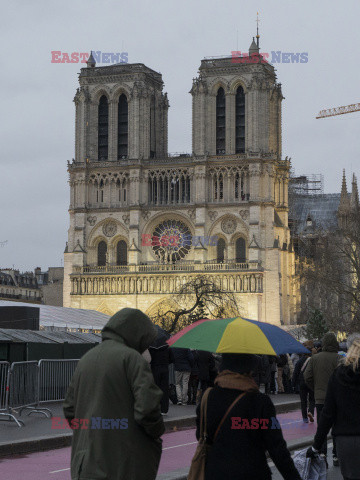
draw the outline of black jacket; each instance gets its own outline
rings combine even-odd
[[[261,368],[260,383],[266,384],[270,383],[271,377],[271,367],[269,359],[270,358],[266,355],[262,355],[261,358]]]
[[[204,381],[208,382],[210,381],[211,373],[215,373],[215,360],[212,354],[212,353],[204,351],[199,351],[197,352],[198,356],[199,378],[200,381]]]
[[[310,358],[309,355],[307,355],[303,354],[300,358],[296,364],[294,369],[292,381],[293,388],[298,382],[299,386],[303,386],[307,384],[305,384],[304,375],[304,371],[302,371],[305,362]]]
[[[239,417],[249,420],[250,424],[252,419],[263,419],[268,420],[268,426],[276,425],[275,420],[270,420],[276,418],[275,408],[270,398],[262,393],[247,393],[235,406],[223,424],[215,441],[207,457],[205,480],[271,480],[271,474],[266,458],[267,450],[285,480],[301,480],[292,460],[280,428],[254,429],[237,429],[231,428],[234,422],[233,417]],[[208,398],[207,427],[210,443],[221,420],[227,409],[241,392],[240,390],[227,389],[216,386],[210,393]],[[200,407],[197,406],[197,439],[199,436],[200,424]]]
[[[164,345],[158,348],[150,347],[149,346],[149,350],[151,357],[151,363],[150,363],[152,368],[163,367],[168,367],[169,364],[174,362],[174,357],[172,349],[167,345]]]
[[[287,358],[285,354],[283,354],[278,357],[276,361],[277,361],[277,366],[281,368],[284,368],[287,363]]]
[[[174,361],[175,371],[186,372],[191,372],[194,362],[193,356],[190,350],[189,349],[181,348],[173,348]]]
[[[331,427],[333,436],[360,436],[360,368],[355,373],[351,366],[346,366],[340,365],[334,372],[330,378],[328,385],[324,406],[321,415],[314,441],[314,448],[319,449],[324,441]]]

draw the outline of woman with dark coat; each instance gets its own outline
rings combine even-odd
[[[168,415],[169,405],[169,364],[174,362],[174,357],[172,351],[167,344],[164,344],[159,346],[150,346],[149,350],[151,357],[151,361],[150,363],[155,383],[163,392],[163,396],[161,400],[161,415]]]
[[[309,421],[314,422],[314,417],[315,403],[314,392],[306,385],[303,374],[306,368],[308,362],[311,357],[311,353],[307,354],[301,354],[300,358],[296,364],[293,375],[292,379],[292,383],[294,390],[296,385],[300,386],[299,387],[299,392],[301,404],[302,417],[304,423],[308,423]]]
[[[207,416],[206,420],[208,441],[212,446],[207,456],[205,474],[205,480],[271,480],[271,472],[268,466],[266,456],[267,450],[285,480],[301,480],[292,460],[283,437],[281,429],[276,419],[275,407],[269,397],[259,392],[259,388],[251,375],[258,362],[257,357],[253,355],[233,354],[223,354],[220,372],[215,381],[215,387],[210,391],[207,401]],[[228,408],[241,393],[246,393],[234,406],[223,423],[214,442],[213,439],[217,428]],[[197,406],[197,429],[196,434],[198,439],[200,432],[200,406]]]
[[[308,449],[307,456],[310,457],[318,453],[330,430],[332,427],[332,434],[336,439],[337,456],[340,463],[341,472],[345,480],[360,480],[360,334],[357,334],[353,339],[343,364],[336,368],[329,381],[324,405],[318,425],[316,434],[314,440],[313,446]]]

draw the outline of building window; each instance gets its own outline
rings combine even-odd
[[[148,194],[149,204],[161,205],[172,204],[190,203],[191,199],[190,174],[186,171],[179,173],[175,171],[168,171],[156,172],[149,172],[148,185]]]
[[[107,245],[105,241],[100,241],[98,245],[98,266],[104,266],[106,265],[107,249]]]
[[[119,97],[118,108],[118,159],[125,158],[128,156],[128,104],[126,96],[123,94]]]
[[[191,249],[192,242],[192,238],[190,230],[187,225],[180,221],[172,219],[168,219],[157,225],[153,232],[152,237],[156,239],[152,244],[152,248],[154,253],[162,263],[174,263],[183,259],[184,259]]]
[[[155,98],[154,95],[151,99],[150,108],[150,158],[155,158],[156,152],[156,135],[155,130],[156,126],[155,117]]]
[[[116,254],[117,256],[117,265],[127,265],[127,245],[125,241],[124,240],[120,240],[117,244]]]
[[[246,263],[246,251],[245,240],[242,238],[238,238],[236,241],[235,249],[236,251],[236,263]]]
[[[236,93],[236,134],[235,132],[236,138],[236,153],[245,153],[245,94],[243,88],[239,86]]]
[[[104,94],[100,99],[98,110],[98,156],[99,160],[108,160],[108,116],[109,118],[108,111],[108,102],[107,98]]]
[[[223,190],[223,186],[224,184],[223,180],[223,176],[221,173],[219,176],[219,199],[222,200],[223,200],[224,197],[223,192],[224,194]]]
[[[225,94],[224,89],[220,87],[217,93],[216,102],[216,154],[225,154],[225,117],[226,113],[225,102]]]
[[[225,254],[225,241],[223,238],[219,238],[217,245],[217,263],[222,263],[224,262]]]

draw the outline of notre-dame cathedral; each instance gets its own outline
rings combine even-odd
[[[294,257],[288,225],[288,185],[290,161],[282,158],[281,103],[284,97],[273,66],[266,62],[244,63],[225,57],[202,60],[197,78],[192,83],[192,153],[173,156],[168,153],[168,101],[161,75],[143,64],[117,64],[97,68],[92,54],[79,76],[79,85],[74,100],[76,106],[75,129],[75,158],[68,166],[70,185],[70,225],[65,255],[64,306],[93,309],[111,314],[126,306],[139,308],[150,315],[164,299],[171,300],[178,287],[196,275],[207,275],[227,290],[234,293],[242,316],[276,324],[291,324],[296,322],[296,292]],[[163,235],[177,239],[175,243],[146,241]],[[249,55],[260,53],[258,44],[253,39]],[[200,239],[196,245],[184,240],[195,236]],[[216,242],[208,242],[208,238],[216,238]]]

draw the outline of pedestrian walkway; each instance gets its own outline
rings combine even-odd
[[[25,427],[19,428],[14,422],[0,421],[0,456],[8,455],[10,452],[15,453],[25,453],[29,451],[37,451],[68,446],[72,435],[71,430],[57,429],[52,429],[52,420],[36,414],[29,416],[24,412],[20,418],[24,421]],[[195,425],[196,409],[195,405],[170,405],[169,412],[164,418],[167,432],[186,428],[190,428]],[[278,413],[299,408],[299,397],[296,395],[272,395],[271,397],[276,407]],[[50,408],[53,413],[53,417],[59,417],[63,418],[62,406],[60,403],[43,405]]]
[[[61,449],[44,452],[31,453],[26,455],[16,455],[2,459],[1,471],[3,475],[14,480],[20,480],[24,478],[28,480],[70,480],[70,447]],[[170,433],[166,433],[163,437],[163,452],[159,469],[158,480],[176,480],[185,479],[197,442],[195,436],[195,429],[188,429]],[[288,443],[289,448],[306,448],[302,444],[311,442],[316,430],[316,424],[303,424],[301,416],[301,410],[277,415],[282,426],[285,438]],[[336,475],[340,469],[333,467],[327,480],[337,480],[342,478]],[[276,469],[272,469],[274,473],[274,480],[282,478],[276,475]],[[177,407],[185,409],[188,407]]]

